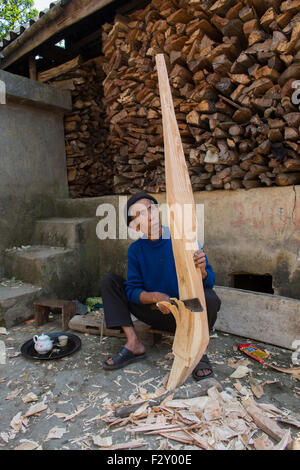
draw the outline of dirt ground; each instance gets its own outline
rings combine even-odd
[[[33,324],[18,326],[10,329],[7,334],[1,334],[0,339],[6,346],[6,364],[0,365],[0,449],[7,450],[28,445],[41,449],[98,449],[96,436],[112,446],[142,438],[145,444],[139,449],[200,449],[194,445],[187,445],[169,439],[166,443],[166,439],[156,434],[133,434],[127,427],[110,426],[102,417],[113,415],[112,405],[129,401],[134,401],[137,397],[155,392],[164,382],[165,377],[172,365],[171,351],[172,339],[167,337],[152,347],[150,338],[145,340],[148,355],[146,359],[115,371],[105,371],[102,367],[102,361],[112,353],[116,353],[124,343],[123,339],[111,337],[103,337],[101,345],[99,336],[74,332],[82,341],[81,349],[72,355],[58,360],[45,361],[27,359],[20,354],[20,346],[35,334],[47,333],[60,330],[60,315],[54,315],[53,319],[43,327],[35,328]],[[230,377],[235,369],[230,364],[248,358],[236,348],[241,343],[252,342],[271,354],[272,363],[281,367],[292,367],[291,351],[219,332],[213,331],[209,342],[208,354],[214,369],[215,377],[222,386],[223,390],[238,394],[234,386],[238,379]],[[263,397],[254,400],[259,403],[273,404],[295,420],[300,418],[299,410],[300,382],[291,376],[266,367],[249,358],[248,373],[238,381],[251,394],[249,379],[251,376],[263,385]],[[21,420],[31,406],[42,402],[44,409]],[[290,429],[293,439],[299,431],[296,425],[279,424],[282,429]],[[193,379],[189,378],[185,385],[192,383]]]

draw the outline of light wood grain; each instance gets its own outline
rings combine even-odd
[[[192,312],[186,308],[183,302],[176,300],[177,306],[169,305],[170,309],[175,317],[177,326],[173,347],[175,358],[167,386],[168,389],[173,389],[182,384],[193,370],[206,350],[209,340],[206,306],[201,273],[200,269],[196,269],[193,259],[193,253],[198,249],[197,234],[197,220],[191,183],[185,159],[181,140],[175,114],[165,61],[163,54],[157,54],[156,59],[162,113],[166,176],[166,191],[170,229],[178,282],[180,301],[198,297],[203,307],[204,312]],[[184,211],[188,206],[190,217],[183,217]],[[176,205],[178,210],[169,210]]]

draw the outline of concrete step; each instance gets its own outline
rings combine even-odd
[[[78,266],[76,250],[62,247],[46,246],[34,245],[29,247],[13,249],[5,252],[4,266],[7,277],[14,277],[43,288],[43,292],[48,295],[55,293],[55,297],[61,296],[67,300],[73,299],[76,294],[76,286],[80,277]]]
[[[96,233],[96,226],[97,220],[93,218],[76,217],[70,218],[55,217],[51,218],[38,220],[36,223],[32,239],[32,245],[44,245],[60,247],[76,248],[87,243]]]
[[[19,281],[13,281],[3,277],[0,281],[0,325],[10,328],[15,325],[31,318],[34,316],[33,303],[43,295],[43,291],[41,287]]]
[[[251,291],[227,287],[215,286],[214,290],[222,301],[222,304],[215,325],[215,329],[232,334],[293,350],[297,349],[297,345],[300,341],[300,300],[276,295],[260,293]]]
[[[55,212],[57,216],[64,217],[95,217],[97,209],[100,205],[107,204],[113,204],[114,207],[119,208],[119,203],[125,204],[127,200],[126,196],[111,195],[107,195],[107,196],[76,198],[57,199],[55,202]],[[118,216],[118,209],[115,214]]]

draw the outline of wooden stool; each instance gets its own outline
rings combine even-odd
[[[70,320],[76,313],[76,302],[72,301],[53,299],[45,299],[41,301],[34,302],[34,306],[35,322],[36,326],[40,326],[46,323],[49,319],[49,314],[51,309],[60,309],[62,316],[62,330],[64,331],[68,329],[68,325]]]

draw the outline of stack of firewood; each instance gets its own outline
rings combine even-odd
[[[111,150],[107,143],[108,129],[105,123],[105,108],[102,101],[103,95],[102,83],[105,77],[102,67],[102,57],[83,63],[80,57],[52,69],[39,74],[39,80],[58,87],[71,90],[73,107],[72,112],[65,114],[65,139],[69,188],[71,197],[99,196],[113,192],[113,162],[110,154]]]
[[[300,0],[258,0],[153,0],[148,6],[125,17],[116,16],[114,23],[103,25],[102,48],[105,59],[103,66],[105,77],[103,82],[105,117],[109,130],[108,143],[114,163],[114,193],[125,193],[143,190],[154,192],[165,191],[165,184],[162,123],[155,59],[155,54],[165,54],[177,120],[194,190],[235,189],[300,183],[300,160],[298,155],[300,147],[300,111],[294,82],[300,78]]]

